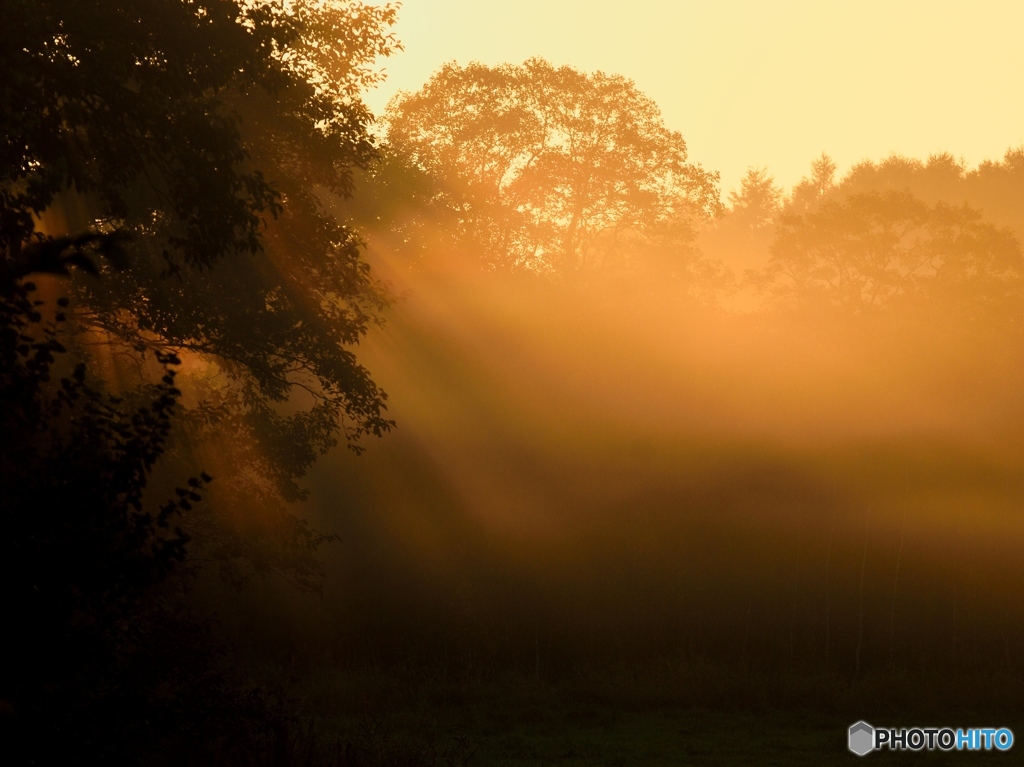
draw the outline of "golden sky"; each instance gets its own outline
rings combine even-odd
[[[982,2],[817,1],[631,0],[404,0],[396,32],[406,49],[385,62],[389,80],[367,99],[378,112],[397,89],[416,90],[444,61],[519,62],[537,54],[557,64],[626,75],[662,107],[667,123],[686,137],[692,159],[721,172],[723,193],[734,187],[748,166],[766,166],[786,188],[799,180],[822,150],[831,154],[842,172],[861,159],[878,159],[894,152],[920,157],[946,150],[972,164],[988,158],[1001,158],[1007,148],[1024,143],[1024,1]]]

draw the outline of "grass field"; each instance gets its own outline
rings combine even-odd
[[[925,680],[903,673],[880,674],[854,682],[831,676],[764,676],[698,664],[656,664],[651,667],[578,672],[554,681],[519,674],[447,674],[444,669],[316,673],[302,684],[301,700],[309,718],[293,736],[296,762],[355,765],[471,765],[501,767],[656,765],[832,765],[860,763],[846,748],[847,727],[861,718],[880,726],[1008,727],[1022,733],[1016,692],[1020,682],[1006,678]],[[994,759],[1003,764],[1018,763],[1019,747],[1004,753],[876,752],[864,757],[874,764],[916,763],[951,764]]]

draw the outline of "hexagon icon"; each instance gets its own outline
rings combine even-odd
[[[849,733],[848,744],[849,750],[859,756],[863,756],[873,750],[874,728],[862,720],[849,727]]]

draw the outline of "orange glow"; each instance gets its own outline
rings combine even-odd
[[[475,0],[405,0],[395,31],[406,49],[384,62],[389,78],[368,100],[376,113],[398,89],[414,91],[444,62],[518,63],[536,55],[587,71],[600,70],[627,76],[662,107],[669,126],[685,135],[692,159],[721,172],[725,191],[736,187],[746,168],[766,166],[787,189],[801,179],[812,159],[826,150],[844,172],[861,160],[897,153],[918,157],[952,150],[972,164],[1001,156],[1008,147],[1024,144],[1024,105],[1007,95],[1024,89],[1024,53],[1016,37],[1024,21],[1024,6],[1003,2],[961,4],[921,2],[820,3],[807,0],[715,2],[536,0],[504,3]]]

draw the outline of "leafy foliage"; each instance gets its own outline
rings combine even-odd
[[[833,195],[845,195],[892,191],[907,191],[929,204],[941,202],[954,206],[964,204],[982,212],[989,222],[1013,231],[1019,240],[1024,238],[1024,207],[1019,203],[1024,197],[1024,148],[1010,148],[999,161],[986,160],[974,168],[968,168],[964,162],[947,153],[933,155],[925,161],[894,155],[877,162],[866,161],[856,165],[828,191]]]
[[[665,127],[658,107],[625,78],[597,73],[589,74],[534,58],[521,65],[444,65],[419,92],[401,94],[389,105],[386,115],[389,150],[434,180],[433,217],[453,227],[455,245],[476,254],[487,268],[568,274],[589,268],[634,263],[646,247],[674,247],[688,255],[696,226],[718,211],[717,175],[688,162],[683,136]]]
[[[388,299],[360,258],[358,237],[325,214],[317,193],[349,194],[352,168],[366,167],[377,156],[357,92],[376,77],[371,63],[396,45],[386,30],[395,9],[345,1],[320,3],[148,0],[77,3],[2,1],[6,45],[0,51],[0,407],[0,560],[0,600],[10,625],[0,643],[0,736],[19,763],[208,763],[267,737],[280,713],[266,696],[244,690],[222,672],[205,624],[190,614],[179,577],[190,533],[205,533],[211,520],[205,474],[176,489],[171,477],[192,474],[217,438],[220,501],[245,515],[266,507],[278,517],[264,537],[262,559],[229,538],[237,532],[220,526],[187,553],[248,560],[290,574],[300,588],[315,589],[321,573],[311,555],[329,537],[288,514],[284,504],[303,496],[297,480],[317,456],[340,440],[387,431],[383,395],[351,351]],[[49,324],[24,277],[37,271],[71,275],[72,302]],[[119,367],[104,386],[89,345],[107,345]],[[167,487],[173,499],[150,510]]]
[[[65,351],[54,332],[63,315],[45,326],[30,284],[0,296],[0,492],[0,597],[7,623],[0,642],[0,696],[7,706],[3,722],[5,750],[19,763],[22,757],[34,763],[59,762],[82,750],[114,760],[126,759],[149,738],[158,737],[169,722],[158,721],[155,694],[166,705],[177,705],[175,694],[159,690],[170,674],[177,685],[202,677],[209,664],[157,668],[154,658],[172,659],[184,649],[165,656],[157,634],[167,635],[165,603],[158,592],[184,557],[187,538],[178,525],[182,514],[192,509],[209,477],[191,479],[153,513],[145,501],[148,480],[166,445],[180,392],[174,385],[174,357],[162,356],[163,378],[128,398],[105,394],[89,380],[81,362],[55,382]],[[195,630],[176,625],[172,635],[182,642]]]
[[[828,306],[858,312],[884,308],[916,299],[936,302],[946,310],[961,309],[971,313],[1005,311],[1019,295],[1023,262],[1020,247],[1012,233],[983,221],[980,213],[966,206],[954,207],[941,203],[930,206],[906,192],[891,191],[851,195],[845,198],[824,200],[816,209],[802,215],[790,214],[782,216],[763,279],[775,296],[789,302],[810,307]]]
[[[701,232],[699,244],[704,253],[732,265],[741,272],[746,268],[763,267],[768,261],[768,251],[784,200],[783,190],[776,185],[774,179],[765,168],[750,168],[742,180],[740,188],[729,193],[726,210]]]
[[[320,194],[349,195],[354,168],[366,168],[377,157],[359,92],[379,77],[372,63],[398,45],[387,31],[396,8],[343,0],[329,2],[132,0],[77,4],[4,0],[8,44],[0,54],[5,89],[0,124],[4,137],[0,174],[0,274],[8,284],[31,271],[65,272],[71,264],[102,275],[101,280],[75,280],[75,328],[86,330],[124,359],[149,351],[181,356],[190,371],[216,368],[218,381],[213,390],[191,375],[181,381],[192,417],[180,418],[171,449],[180,469],[195,470],[199,451],[213,439],[230,442],[216,468],[219,500],[281,517],[287,504],[304,496],[298,481],[317,457],[343,439],[357,450],[359,437],[388,431],[384,395],[352,351],[389,299],[360,257],[360,240],[325,211]],[[316,548],[291,517],[289,542]],[[129,378],[141,369],[136,359],[119,372]]]

